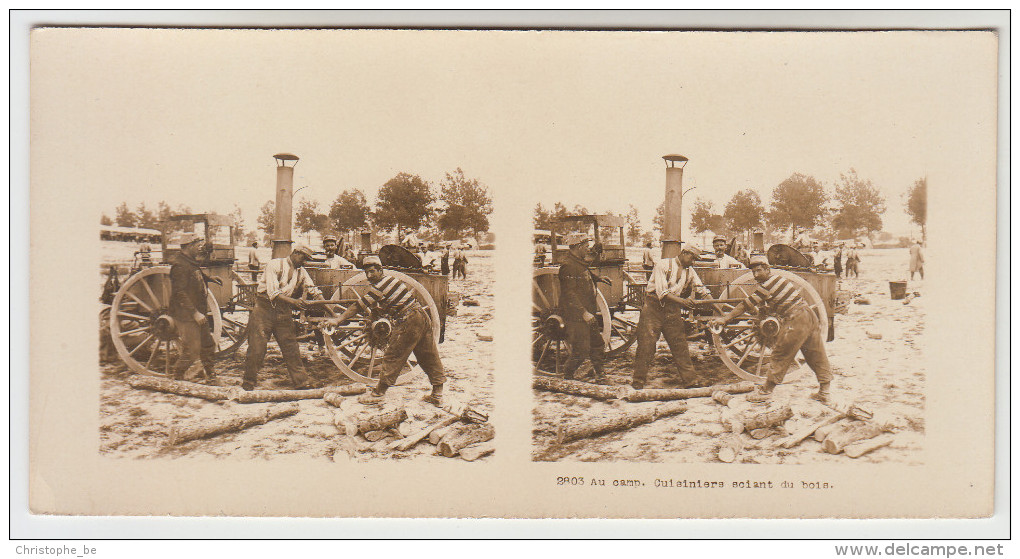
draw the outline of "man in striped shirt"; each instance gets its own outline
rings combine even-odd
[[[385,274],[378,256],[366,256],[363,261],[363,267],[370,286],[367,293],[330,323],[342,324],[358,312],[371,312],[392,317],[394,324],[381,364],[379,381],[376,387],[368,393],[359,396],[358,401],[364,404],[376,404],[381,403],[388,388],[397,382],[398,376],[409,356],[413,353],[432,385],[432,393],[423,400],[438,407],[442,407],[443,387],[445,377],[430,317],[416,298],[412,289],[399,278]]]
[[[670,348],[680,380],[687,387],[695,382],[695,370],[689,354],[687,335],[687,324],[695,305],[696,295],[705,298],[711,297],[694,269],[693,264],[700,251],[688,244],[677,258],[656,260],[646,288],[645,301],[641,311],[637,328],[637,349],[632,380],[632,386],[636,389],[643,389],[647,380],[648,370],[653,360],[660,335],[664,336]]]
[[[808,365],[815,374],[819,384],[819,391],[811,397],[826,404],[831,401],[830,387],[833,376],[819,329],[819,319],[804,300],[798,287],[788,279],[772,272],[767,259],[764,254],[754,254],[750,260],[750,266],[758,286],[752,294],[723,317],[712,319],[711,324],[721,327],[747,310],[767,305],[771,312],[782,318],[782,325],[771,354],[766,382],[763,386],[758,386],[755,393],[748,395],[747,400],[753,402],[763,402],[769,399],[775,387],[782,382],[798,351],[802,353]]]

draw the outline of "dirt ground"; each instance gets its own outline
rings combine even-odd
[[[397,432],[372,444],[359,437],[353,441],[340,434],[335,424],[336,417],[363,409],[351,396],[338,409],[320,400],[299,401],[300,413],[241,431],[167,447],[168,434],[173,426],[186,426],[232,416],[239,412],[282,404],[241,404],[233,402],[212,402],[200,399],[133,389],[126,383],[131,372],[118,360],[101,364],[100,415],[100,450],[107,456],[134,458],[181,457],[205,457],[246,459],[301,455],[326,460],[340,461],[385,458],[448,461],[436,452],[436,447],[424,442],[405,452],[389,451],[384,447],[401,435]],[[493,347],[491,321],[493,313],[493,251],[476,251],[469,255],[468,278],[450,281],[450,292],[478,301],[478,306],[457,305],[457,316],[448,317],[445,342],[439,345],[447,376],[446,397],[448,402],[460,402],[491,416],[493,405]],[[403,405],[409,415],[401,427],[406,434],[448,415],[420,399],[430,391],[427,378],[420,372],[406,385],[392,387],[387,394],[387,407]],[[309,374],[322,386],[351,383],[326,357],[316,357],[307,344],[301,344]],[[259,388],[290,388],[289,379],[276,343],[271,341],[265,364],[259,376]],[[227,386],[240,386],[245,348],[244,344],[234,357],[219,362],[220,381]]]
[[[926,310],[923,280],[908,282],[908,293],[921,293],[908,304],[890,298],[889,282],[908,279],[908,249],[861,250],[860,279],[840,279],[838,289],[857,294],[871,304],[850,304],[846,313],[835,316],[835,341],[825,344],[834,372],[833,393],[837,402],[858,402],[873,411],[876,419],[894,425],[895,438],[892,444],[856,459],[860,462],[920,464],[924,442],[926,369],[922,349]],[[540,461],[574,460],[584,461],[715,462],[717,447],[729,431],[720,420],[723,407],[709,398],[689,399],[687,412],[628,430],[556,446],[555,431],[562,422],[582,422],[594,416],[615,415],[622,411],[654,407],[654,403],[607,402],[536,390],[533,414],[533,460]],[[810,438],[792,449],[777,448],[776,442],[786,434],[834,413],[808,396],[818,387],[813,372],[804,364],[789,372],[784,383],[775,390],[774,405],[789,403],[795,415],[768,437],[756,441],[746,434],[741,435],[746,448],[737,461],[745,463],[790,464],[836,463],[854,460],[846,456],[823,453],[819,443]],[[691,351],[701,387],[740,380],[725,368],[709,342],[691,341]],[[660,340],[647,388],[676,387],[675,372],[667,344]],[[607,365],[608,384],[629,385],[635,346]],[[732,400],[737,409],[764,409],[758,405],[750,405],[741,394]]]

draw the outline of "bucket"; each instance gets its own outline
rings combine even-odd
[[[907,282],[903,281],[890,281],[889,284],[891,296],[891,299],[896,300],[902,299],[906,297],[906,292]]]

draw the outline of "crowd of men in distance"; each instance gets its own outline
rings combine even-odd
[[[694,268],[694,261],[701,257],[701,250],[687,243],[674,258],[656,258],[650,242],[643,253],[643,265],[649,275],[637,329],[637,347],[631,385],[637,390],[645,387],[658,340],[664,336],[671,351],[681,386],[693,386],[697,379],[689,351],[687,337],[693,326],[693,313],[699,301],[712,298]],[[818,379],[819,389],[812,397],[825,403],[830,402],[832,375],[819,327],[818,317],[807,304],[798,286],[782,275],[774,272],[765,254],[755,253],[748,256],[747,260],[757,285],[753,292],[724,316],[712,318],[708,324],[720,328],[744,313],[765,306],[781,320],[781,327],[768,363],[766,381],[747,397],[750,402],[765,402],[769,400],[775,387],[781,383],[799,350]],[[590,361],[594,382],[604,381],[603,358],[604,346],[597,314],[596,297],[597,283],[611,283],[591,269],[591,237],[582,233],[571,233],[564,238],[569,250],[559,268],[560,304],[566,335],[571,352],[565,367],[564,379],[573,379],[580,365],[586,360]],[[715,265],[722,268],[743,267],[741,262],[726,252],[727,238],[719,236],[714,239]]]

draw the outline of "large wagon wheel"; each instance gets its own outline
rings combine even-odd
[[[551,365],[551,369],[559,375],[570,354],[570,347],[566,338],[565,323],[559,306],[560,294],[558,275],[558,267],[545,267],[534,270],[532,292],[533,301],[532,312],[532,327],[533,331],[532,358],[536,367],[540,368]],[[601,292],[596,292],[596,299],[601,327],[601,337],[607,345],[612,338],[612,323],[605,317],[611,317],[609,308]]]
[[[745,311],[721,329],[712,331],[713,343],[722,361],[729,370],[742,379],[758,382],[764,381],[768,372],[767,365],[772,353],[771,340],[768,325],[764,325],[759,316]],[[800,288],[802,297],[818,318],[819,333],[825,340],[828,324],[828,319],[824,301],[809,283],[795,274],[785,270],[772,269],[772,273],[788,279]],[[757,285],[752,273],[748,272],[742,275],[729,285],[729,292],[723,291],[723,298],[744,298],[751,294]],[[734,308],[735,304],[721,303],[716,305],[716,310],[724,315]]]
[[[179,335],[169,314],[170,288],[170,268],[166,266],[156,266],[132,275],[122,286],[112,301],[110,316],[110,331],[112,340],[118,354],[128,367],[137,373],[170,375],[174,363],[181,354]],[[213,323],[213,340],[219,340],[222,328],[222,322],[218,306],[212,293],[207,293],[207,301]]]
[[[353,380],[367,384],[376,384],[379,378],[382,358],[388,344],[389,325],[383,320],[373,320],[372,316],[359,312],[348,323],[335,327],[323,328],[323,337],[326,350],[334,363],[345,375]],[[440,319],[439,310],[431,295],[418,281],[400,271],[386,270],[386,274],[401,280],[413,289],[416,298],[430,316],[433,337],[438,345],[440,334]],[[332,300],[349,299],[362,296],[369,287],[366,275],[362,272],[349,278],[333,293]],[[398,378],[397,383],[401,384],[408,381],[419,368],[413,354],[409,359],[410,369],[406,369]]]
[[[246,280],[235,271],[231,269],[231,280],[232,284],[231,297],[220,309],[222,325],[218,341],[217,359],[233,355],[247,339],[247,332],[250,315],[254,306],[255,289],[257,284]]]

